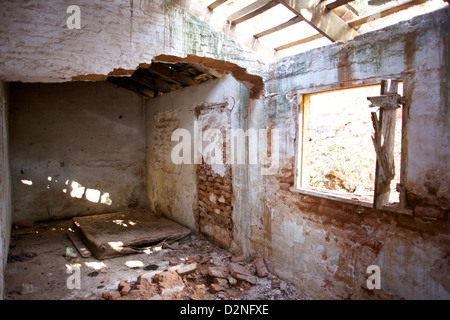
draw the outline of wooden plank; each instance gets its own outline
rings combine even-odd
[[[266,30],[254,35],[255,38],[257,39],[262,37],[273,33],[281,30],[290,26],[298,23],[304,20],[301,17],[297,16],[283,23],[272,28]]]
[[[375,209],[380,209],[384,206],[389,204],[390,188],[391,182],[395,175],[394,152],[396,113],[396,109],[387,109],[379,108],[379,119],[375,119],[373,112],[372,117],[375,131],[374,144],[377,153],[375,185],[374,206]],[[398,80],[383,80],[381,84],[381,95],[392,94],[397,93],[398,87]]]
[[[370,21],[373,21],[384,17],[392,14],[409,8],[413,6],[422,4],[430,0],[410,0],[397,5],[392,7],[381,10],[380,11],[356,18],[350,21],[348,21],[348,25],[353,28],[355,28]]]
[[[329,11],[344,5],[351,2],[356,1],[354,0],[337,0],[333,2],[326,5],[326,9]]]
[[[332,11],[326,12],[324,3],[319,0],[278,0],[283,4],[292,12],[301,17],[309,24],[319,32],[332,41],[344,40],[350,40],[359,34],[357,31],[352,28],[342,19]]]
[[[188,86],[193,85],[198,83],[196,82],[188,77],[187,77],[182,74],[177,72],[173,69],[168,64],[162,63],[152,63],[152,64],[149,69],[150,71],[155,73],[160,76],[168,80],[183,86]]]
[[[371,103],[372,104],[368,107],[379,107],[385,110],[392,109],[396,109],[400,107],[401,100],[401,96],[399,94],[395,93],[396,94],[388,94],[379,96],[371,97],[367,97],[367,98]]]
[[[149,97],[153,97],[155,96],[155,92],[147,88],[143,87],[140,89],[140,93],[144,95]]]
[[[377,162],[379,166],[379,175],[383,181],[387,180],[391,177],[393,173],[393,169],[390,163],[389,158],[382,145],[382,127],[381,122],[378,118],[376,112],[372,112],[371,115],[374,129],[375,133],[372,137],[373,144],[375,149],[377,158]]]
[[[407,192],[406,190],[405,183],[407,171],[407,153],[408,155],[407,149],[408,143],[407,136],[407,132],[409,117],[409,109],[410,105],[408,99],[402,98],[402,107],[401,111],[402,113],[401,147],[400,174],[400,182],[398,185],[398,190],[400,194],[399,199],[401,208],[407,208],[408,206]],[[403,92],[400,93],[403,95]]]
[[[167,81],[160,77],[154,75],[147,69],[140,68],[136,70],[133,74],[131,78],[142,85],[151,89],[154,91],[159,91],[165,93],[169,92],[174,90],[174,86],[173,86]],[[180,86],[175,84],[175,86],[181,87]]]
[[[149,97],[153,97],[155,95],[153,91],[152,91],[147,87],[144,86],[133,80],[129,77],[110,77],[109,76],[108,81],[118,86],[134,92],[138,94],[144,95]]]
[[[279,4],[277,1],[272,1],[253,11],[231,22],[235,25],[241,23],[250,19],[271,9]]]
[[[255,10],[256,10],[265,5],[273,1],[274,0],[258,0],[236,12],[230,15],[227,20],[231,22],[235,21],[235,20],[248,14]]]
[[[304,188],[308,187],[310,179],[307,168],[307,162],[310,152],[310,145],[309,141],[310,135],[310,95],[303,95],[303,97],[300,109],[299,130],[301,130],[301,134],[299,134],[299,141],[301,141],[301,148],[299,156],[299,161],[301,165],[299,175],[299,187]]]
[[[372,204],[366,201],[362,200],[359,199],[355,197],[356,195],[347,196],[335,193],[331,193],[329,190],[323,189],[319,191],[321,192],[311,190],[303,189],[299,189],[292,187],[291,186],[290,191],[309,196],[315,196],[313,197],[323,198],[335,201],[343,202],[369,208],[373,207],[372,206]]]
[[[73,218],[73,225],[75,230],[95,257],[100,260],[127,254],[132,254],[140,251],[140,247],[147,247],[165,240],[170,241],[186,237],[191,234],[191,230],[177,223],[156,214],[145,209],[137,209],[130,211],[106,214],[98,214],[90,216],[77,217]]]
[[[148,70],[141,68],[139,69],[138,69],[132,74],[131,79],[137,82],[142,85],[151,89],[156,89],[154,83],[153,79],[154,77]]]
[[[322,38],[323,36],[323,35],[319,33],[309,37],[298,40],[287,44],[282,45],[273,49],[276,51],[280,51],[286,49],[309,42]]]
[[[80,255],[84,258],[88,258],[92,256],[92,255],[89,249],[88,249],[77,235],[75,232],[67,230],[66,233],[73,244],[76,248]]]
[[[226,76],[226,72],[216,70],[208,68],[200,64],[195,63],[191,63],[190,66],[199,71],[202,73],[204,73],[211,76],[215,78],[222,78],[225,74]]]
[[[211,12],[212,11],[219,6],[224,3],[228,1],[229,0],[217,0],[215,1],[208,6],[208,8]]]

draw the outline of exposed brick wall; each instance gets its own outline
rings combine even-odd
[[[198,188],[199,230],[214,242],[224,247],[228,248],[231,242],[233,225],[232,216],[232,193],[231,166],[227,164],[225,176],[221,176],[213,171],[210,165],[204,163],[197,166]]]
[[[225,163],[227,146],[226,133],[231,127],[230,111],[228,107],[228,102],[216,104],[204,104],[197,107],[196,112],[199,120],[202,124],[202,133],[209,129],[218,129],[222,134],[222,154],[223,164],[215,165],[210,165],[203,157],[202,164],[196,165],[198,200],[198,214],[196,219],[199,232],[205,235],[213,242],[225,248],[229,248],[232,238],[233,223],[232,216],[233,207],[232,204],[232,166]],[[210,159],[207,155],[206,159]]]
[[[313,297],[323,299],[449,299],[450,293],[448,264],[450,236],[449,214],[450,200],[448,177],[450,165],[447,149],[443,148],[449,135],[448,124],[448,97],[441,92],[447,92],[448,82],[445,78],[449,60],[444,58],[449,37],[450,7],[360,36],[351,41],[334,44],[278,60],[268,72],[266,101],[262,104],[251,102],[248,123],[279,129],[280,166],[277,174],[264,176],[261,183],[252,175],[246,195],[257,195],[260,200],[235,201],[235,216],[234,241],[248,247],[251,254],[263,256],[271,271],[291,281]],[[404,93],[408,106],[405,137],[407,141],[402,146],[406,159],[405,186],[410,207],[414,212],[414,216],[368,208],[354,204],[291,192],[293,174],[297,166],[296,150],[298,125],[295,121],[301,95],[336,88],[375,83],[385,78],[398,78],[404,80]],[[367,285],[368,269],[373,264],[381,269],[381,290],[370,290]],[[236,173],[234,188],[238,200],[241,186]]]

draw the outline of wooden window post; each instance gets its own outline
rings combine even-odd
[[[376,166],[374,208],[378,210],[389,203],[390,187],[391,182],[395,175],[394,152],[394,148],[395,126],[397,109],[399,108],[403,98],[397,93],[398,89],[398,80],[383,80],[381,83],[381,95],[367,98],[371,103],[370,107],[379,107],[379,116],[377,116],[377,111],[371,113],[371,116],[375,132],[372,138],[377,157]]]

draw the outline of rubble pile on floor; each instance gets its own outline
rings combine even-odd
[[[226,251],[210,246],[205,241],[198,239],[187,244],[168,246],[170,248],[164,256],[161,265],[158,269],[143,273],[137,276],[135,281],[118,280],[117,290],[112,290],[103,292],[101,299],[114,300],[118,299],[129,300],[148,299],[153,300],[179,300],[183,299],[202,300],[221,299],[225,300],[246,299],[253,286],[254,290],[252,294],[254,299],[266,299],[283,298],[283,292],[287,296],[288,284],[269,273],[262,258],[250,259],[243,256],[237,257]]]

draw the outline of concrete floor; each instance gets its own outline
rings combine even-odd
[[[120,280],[126,280],[131,284],[136,283],[138,276],[154,269],[161,271],[170,268],[168,258],[175,259],[181,263],[188,257],[196,255],[205,256],[209,259],[215,256],[225,261],[233,256],[230,253],[214,245],[208,241],[193,235],[184,243],[180,243],[178,251],[160,247],[155,247],[145,253],[128,255],[105,260],[98,260],[93,257],[83,258],[79,255],[75,258],[69,258],[65,256],[67,247],[76,250],[65,232],[72,227],[72,219],[38,223],[31,227],[13,229],[8,260],[5,273],[5,300],[28,300],[41,299],[45,300],[100,299],[105,291],[116,292]],[[220,295],[210,293],[208,288],[203,299],[267,299],[271,300],[288,299],[309,299],[306,295],[300,292],[292,285],[279,279],[270,273],[267,278],[258,278],[256,285],[250,286],[233,287]],[[68,265],[80,264],[80,289],[69,289],[67,283],[73,272],[68,273]],[[199,276],[195,280],[204,284],[207,289],[208,285],[205,279]],[[180,299],[189,299],[188,293]],[[182,281],[188,282],[184,277]]]

